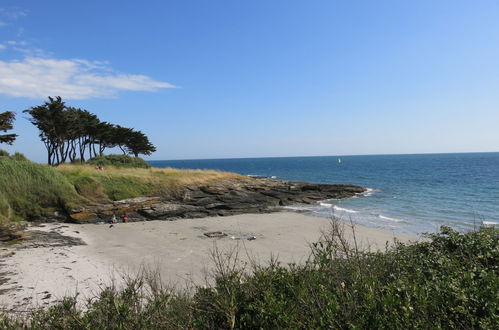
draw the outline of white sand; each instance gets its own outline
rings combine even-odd
[[[115,224],[111,229],[109,225],[77,225],[71,224],[57,230],[62,234],[81,238],[88,244],[82,246],[18,249],[8,248],[0,250],[1,271],[16,274],[10,276],[10,281],[0,286],[0,307],[6,309],[24,310],[41,305],[47,305],[66,295],[79,292],[81,298],[92,297],[99,287],[110,283],[113,277],[119,281],[120,274],[137,272],[141,267],[158,270],[165,282],[182,286],[187,283],[204,284],[204,275],[215,265],[209,256],[215,247],[222,251],[238,250],[240,258],[245,262],[250,258],[265,263],[273,254],[283,263],[295,262],[299,263],[305,261],[310,255],[310,244],[318,240],[322,232],[330,226],[330,220],[291,212],[280,212],[269,214],[249,214],[233,216],[171,221],[155,221]],[[392,243],[395,237],[404,243],[418,238],[396,234],[392,232],[356,225],[356,236],[362,246],[383,249],[387,241]],[[218,238],[207,238],[202,233],[220,231],[227,233],[228,237]],[[247,237],[256,236],[257,240],[236,240],[230,237]],[[52,230],[61,224],[49,224],[42,230]],[[15,250],[15,256],[1,258]],[[2,293],[2,289],[15,289]]]

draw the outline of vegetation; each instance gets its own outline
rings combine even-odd
[[[88,165],[74,165],[65,164],[57,166],[57,171],[64,175],[82,197],[91,200],[117,200],[142,196],[161,195],[159,194],[174,195],[180,193],[185,186],[194,185],[205,185],[226,180],[240,179],[242,177],[236,174],[210,170],[181,170],[169,168],[162,169],[154,168],[134,168],[105,166],[103,171],[96,170],[94,166]]]
[[[71,207],[72,203],[77,203],[80,199],[74,188],[62,174],[53,168],[46,165],[34,163],[28,160],[21,154],[17,153],[11,156],[3,150],[0,154],[0,183],[0,231],[13,226],[15,227],[24,220],[30,220],[35,218],[53,214],[54,211],[64,210]]]
[[[304,265],[281,266],[276,260],[265,266],[253,265],[251,272],[239,267],[233,254],[214,253],[216,272],[214,285],[207,287],[197,287],[192,295],[165,289],[157,279],[147,274],[128,280],[124,288],[108,287],[82,309],[77,308],[76,298],[67,298],[47,310],[39,309],[24,320],[6,316],[0,317],[0,328],[59,329],[142,329],[165,328],[229,329],[320,328],[350,329],[367,328],[410,329],[495,329],[498,323],[499,261],[498,229],[486,228],[465,234],[443,227],[441,233],[428,236],[428,241],[410,245],[398,244],[384,252],[371,253],[359,251],[344,240],[337,223],[333,223],[331,232],[313,246],[310,261]]]
[[[150,168],[151,166],[145,161],[141,158],[137,157],[133,157],[126,155],[122,155],[113,154],[109,155],[98,156],[86,161],[86,164],[100,166],[113,166],[118,167],[139,168]]]
[[[10,111],[5,111],[7,112],[0,113],[0,131],[7,132],[7,131],[12,129],[13,127],[12,123],[15,119],[15,115],[14,113]],[[18,136],[15,134],[2,134],[4,135],[0,135],[0,143],[3,143],[11,145],[15,140]]]
[[[149,155],[156,150],[147,137],[142,132],[105,122],[101,122],[97,116],[85,110],[67,106],[60,97],[53,98],[49,96],[49,100],[42,105],[33,107],[22,112],[29,114],[31,123],[39,129],[39,135],[47,150],[47,164],[55,165],[69,161],[73,162],[77,159],[84,163],[87,153],[89,158],[102,156],[105,149],[118,147],[126,154],[133,154],[136,158],[140,154]]]

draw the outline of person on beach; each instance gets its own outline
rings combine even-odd
[[[123,216],[123,222],[126,223],[128,222],[129,216],[127,213],[124,213]]]
[[[115,214],[113,212],[113,214],[110,220],[110,223],[117,223],[117,219]]]

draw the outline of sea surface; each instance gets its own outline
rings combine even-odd
[[[278,179],[319,183],[335,183],[356,184],[370,189],[361,196],[344,200],[328,200],[315,205],[296,205],[289,208],[303,211],[312,215],[327,217],[336,217],[364,225],[412,235],[424,232],[437,232],[443,224],[461,231],[469,231],[483,224],[492,225],[499,224],[499,153],[463,153],[457,154],[374,155],[354,156],[300,157],[192,160],[149,161],[153,167],[171,167],[187,169],[215,169],[248,175],[261,176]]]

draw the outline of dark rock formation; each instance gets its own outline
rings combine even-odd
[[[93,204],[74,211],[70,216],[72,222],[85,222],[108,221],[114,212],[118,216],[126,212],[129,216],[129,221],[150,220],[158,219],[167,220],[173,220],[181,218],[198,218],[210,216],[223,216],[247,213],[265,213],[277,211],[283,206],[295,204],[311,204],[323,200],[348,198],[365,191],[366,189],[358,186],[337,184],[314,184],[303,182],[293,182],[273,180],[257,179],[253,178],[241,181],[222,182],[207,186],[188,186],[177,196],[165,196],[143,197],[113,202],[108,204]]]

